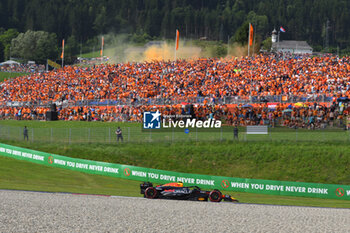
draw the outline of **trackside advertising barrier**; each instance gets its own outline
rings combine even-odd
[[[4,144],[0,144],[0,155],[13,158],[32,162],[44,165],[55,167],[68,169],[87,173],[103,175],[133,180],[144,181],[148,181],[156,183],[182,182],[186,185],[196,185],[202,188],[209,189],[217,189],[231,191],[254,193],[289,196],[313,197],[331,199],[350,200],[350,185],[345,185],[310,183],[280,181],[251,179],[237,178],[184,173],[161,170],[125,165],[116,164],[79,159],[62,156]]]

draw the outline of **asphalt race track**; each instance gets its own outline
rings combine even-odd
[[[107,196],[81,195],[0,190],[0,232],[246,232],[350,232],[350,209],[344,209],[264,205],[224,203],[198,202],[166,200],[150,200],[142,198],[135,198]]]

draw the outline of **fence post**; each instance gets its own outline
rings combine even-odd
[[[322,140],[325,141],[326,141],[326,138],[324,130],[322,130]]]
[[[223,137],[222,127],[220,127],[220,141],[224,140],[223,139],[222,137]]]
[[[111,128],[109,126],[108,131],[109,137],[108,142],[111,143]]]
[[[69,133],[68,138],[69,140],[68,139],[70,145],[71,143],[71,128],[69,128]]]
[[[172,128],[172,144],[174,141],[174,128]]]
[[[130,127],[128,127],[128,143],[130,140]]]
[[[88,128],[88,141],[90,144],[90,128]]]
[[[232,133],[233,139],[232,137],[233,141],[232,139],[233,143],[235,140],[234,127],[233,129],[233,135]],[[237,138],[238,140],[240,139],[238,138]]]

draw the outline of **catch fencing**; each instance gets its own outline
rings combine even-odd
[[[222,141],[277,141],[289,141],[293,142],[302,141],[308,141],[325,142],[329,141],[350,143],[350,132],[342,128],[318,129],[313,130],[303,129],[292,129],[280,127],[273,128],[269,126],[267,134],[247,134],[246,127],[239,127],[238,139],[234,137],[234,132],[233,127],[225,126],[219,129],[207,131],[198,129],[180,130],[171,129],[167,131],[160,131],[154,130],[142,131],[141,126],[122,127],[123,143],[181,142]],[[61,143],[65,144],[80,143],[117,143],[117,137],[115,133],[117,127],[94,127],[48,128],[34,128],[28,127],[28,142],[34,142]],[[0,125],[0,139],[20,141],[24,141],[23,127],[15,126]]]
[[[126,98],[114,100],[108,99],[77,100],[79,101],[71,100],[52,101],[42,100],[38,100],[25,102],[13,101],[0,101],[0,107],[22,107],[26,106],[31,107],[48,107],[54,103],[58,106],[63,108],[67,107],[82,106],[121,106],[125,105],[130,106],[164,105],[171,105],[187,103],[192,104],[240,104],[263,103],[288,103],[311,102],[331,103],[334,99],[330,96],[324,95],[306,95],[302,96],[286,95],[276,95],[272,96],[231,96],[219,98],[199,97],[184,97],[162,98]]]

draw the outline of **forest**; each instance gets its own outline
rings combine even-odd
[[[43,31],[56,34],[58,47],[63,38],[69,38],[77,43],[85,43],[99,35],[110,33],[123,33],[133,35],[141,35],[158,39],[173,39],[175,35],[175,29],[179,29],[182,38],[191,39],[203,39],[230,42],[241,26],[248,22],[252,23],[260,41],[270,36],[272,30],[281,26],[286,29],[283,38],[293,40],[306,40],[317,52],[326,47],[350,50],[350,1],[346,0],[127,0],[13,0],[1,0],[0,5],[0,27],[2,31],[13,29],[23,33],[28,30],[37,31]]]

